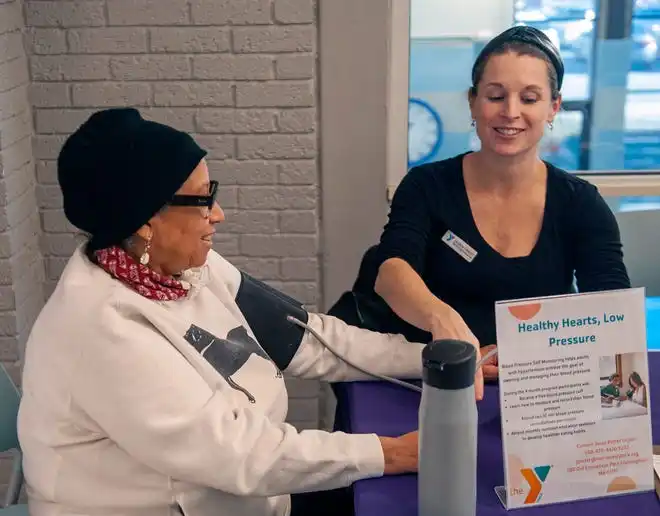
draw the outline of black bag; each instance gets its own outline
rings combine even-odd
[[[328,310],[328,315],[334,316],[351,325],[361,328],[381,333],[391,333],[402,334],[407,340],[417,342],[429,342],[431,338],[430,334],[411,325],[396,315],[386,302],[374,291],[374,287],[380,264],[377,246],[372,246],[367,251],[362,259],[357,278],[351,290],[343,293],[335,304]]]

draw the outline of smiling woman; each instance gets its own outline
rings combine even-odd
[[[496,345],[494,301],[566,294],[577,288],[583,292],[628,287],[630,283],[623,261],[618,226],[609,208],[594,186],[539,158],[539,143],[560,108],[564,67],[558,50],[542,31],[521,25],[506,30],[486,44],[474,62],[467,101],[481,146],[477,152],[465,152],[451,158],[413,167],[400,183],[393,197],[389,219],[376,249],[369,253],[355,287],[383,308],[377,318],[379,331],[404,333],[411,339],[424,341],[433,338],[455,338],[469,341],[481,348]],[[497,376],[496,364],[489,364],[486,376]]]
[[[503,44],[496,38],[482,51],[473,68],[473,84],[469,93],[470,108],[478,136],[487,153],[488,148],[498,154],[516,154],[536,147],[543,135],[546,123],[551,128],[560,106],[560,90],[563,77],[563,66],[558,55],[548,50],[541,50],[538,46],[523,40]],[[519,32],[529,32],[524,29],[512,29]]]

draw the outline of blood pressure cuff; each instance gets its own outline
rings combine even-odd
[[[308,323],[308,314],[300,302],[241,271],[241,281],[236,298],[236,302],[238,306],[259,343],[280,370],[285,370],[288,366],[299,348],[305,333],[305,329],[287,320],[287,316],[292,316],[304,323]]]

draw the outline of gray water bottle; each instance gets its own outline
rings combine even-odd
[[[477,429],[478,419],[474,386],[476,367],[476,351],[473,345],[459,340],[437,340],[427,345],[422,352],[423,368],[423,385],[419,415],[419,463],[418,488],[419,516],[476,516]]]

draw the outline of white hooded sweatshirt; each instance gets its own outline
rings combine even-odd
[[[213,251],[204,267],[183,275],[191,287],[188,296],[178,301],[153,301],[141,296],[89,261],[80,248],[71,258],[55,290],[34,325],[26,349],[18,425],[31,516],[281,516],[289,514],[291,493],[331,489],[346,486],[360,479],[383,475],[384,458],[378,437],[311,430],[299,432],[285,421],[289,401],[281,370],[289,376],[330,381],[366,379],[364,375],[337,358],[302,328],[297,339],[291,324],[275,317],[268,296],[261,298],[251,290],[239,308],[242,288],[250,279]],[[420,378],[422,345],[408,342],[401,336],[380,334],[358,329],[326,315],[307,313],[308,321],[340,354],[376,373],[403,378]]]

